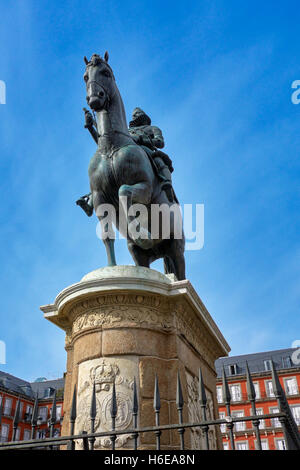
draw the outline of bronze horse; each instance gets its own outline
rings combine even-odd
[[[94,54],[89,62],[85,56],[86,69],[84,76],[87,94],[87,102],[91,109],[96,113],[98,138],[98,147],[90,162],[88,170],[94,210],[100,221],[109,265],[116,265],[114,246],[114,233],[111,221],[106,217],[107,213],[103,209],[109,204],[114,207],[116,215],[114,223],[119,231],[127,240],[128,248],[136,265],[149,267],[150,263],[160,258],[164,259],[165,273],[174,273],[178,280],[185,279],[185,267],[184,250],[185,242],[181,217],[178,217],[178,211],[169,211],[168,215],[169,231],[170,236],[166,237],[162,228],[162,222],[166,221],[160,212],[158,236],[153,237],[153,224],[151,227],[151,206],[156,205],[169,208],[180,205],[170,202],[161,186],[158,175],[151,159],[144,149],[135,143],[128,131],[124,106],[121,96],[116,84],[113,72],[108,63],[108,53],[106,52],[103,59],[98,55]],[[136,203],[144,206],[149,217],[145,223],[136,227],[134,216],[130,215],[130,210]],[[121,216],[125,217],[125,226],[119,223]],[[178,223],[180,228],[178,237]]]

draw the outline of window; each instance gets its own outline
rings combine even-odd
[[[25,428],[23,436],[23,440],[30,440],[31,438],[31,434],[30,430],[26,429]]]
[[[261,419],[260,420],[259,429],[264,429],[265,427],[265,420]],[[264,413],[263,414],[263,409],[261,408],[256,410],[258,416],[259,415],[263,415]]]
[[[300,405],[295,405],[297,406],[291,406],[291,409],[292,413],[297,425],[300,426]]]
[[[10,398],[5,398],[3,413],[5,415],[9,416],[11,415],[12,403],[12,399]]]
[[[254,387],[256,396],[256,400],[257,399],[261,398],[260,389],[259,383],[257,382],[255,382],[253,383]]]
[[[216,391],[217,389],[217,399],[218,403],[222,403],[223,401],[223,397],[222,386],[217,386]]]
[[[266,371],[272,370],[271,369],[271,360],[265,360],[264,363],[264,367]]]
[[[284,379],[285,389],[287,395],[294,395],[298,394],[298,387],[296,377],[292,377],[290,378],[286,378]]]
[[[268,397],[274,397],[273,384],[271,380],[270,381],[266,381],[265,384],[266,389],[266,393]]]
[[[261,449],[264,450],[269,450],[268,440],[261,440]],[[255,449],[258,450],[258,444],[256,440],[255,441]]]
[[[56,411],[56,422],[59,422],[61,417],[61,406],[59,406],[61,405],[57,406]],[[52,406],[50,409],[50,416],[52,411]]]
[[[43,422],[46,422],[47,421],[48,413],[48,408],[46,407],[39,407],[38,414],[39,419]]]
[[[235,426],[235,431],[237,432],[244,431],[246,427],[246,423],[244,422],[237,422],[233,425]],[[244,417],[244,411],[242,410],[240,411],[232,411],[232,417],[241,418],[239,417]]]
[[[33,409],[31,405],[27,405],[26,408],[25,416],[24,417],[25,421],[30,422],[32,417],[32,413]]]
[[[275,441],[276,449],[279,450],[286,450],[286,446],[285,441],[284,439],[276,439]]]
[[[274,427],[281,427],[281,422],[280,424],[279,418],[273,418],[271,421],[271,426]],[[276,414],[274,413],[279,413],[279,409],[277,408],[270,408],[270,413]]]
[[[61,418],[61,414],[62,408],[61,406],[57,406],[56,414],[57,420],[58,422]]]
[[[19,405],[19,416],[21,420],[22,418],[23,404],[23,402],[20,402]]]
[[[248,442],[236,442],[236,450],[248,450]]]
[[[15,440],[18,441],[20,440],[20,433],[21,431],[19,427],[16,429],[16,431]]]
[[[1,427],[1,433],[0,438],[1,442],[6,442],[8,441],[9,429],[9,425],[6,424],[2,424]]]
[[[241,389],[240,384],[234,384],[236,385],[231,385],[229,386],[230,390],[231,398],[233,402],[240,401],[241,401]]]
[[[42,439],[46,438],[46,430],[39,430],[37,433],[37,437],[38,439]]]
[[[227,442],[223,442],[223,449],[226,450],[230,450],[229,447],[229,443]]]
[[[283,368],[288,368],[292,367],[291,358],[292,357],[287,356],[289,357],[282,358],[282,362]]]
[[[230,365],[228,366],[229,370],[229,374],[232,375],[236,375],[237,373],[237,364],[232,364],[234,365]]]
[[[220,425],[220,429],[221,433],[226,433],[226,425],[225,423]],[[225,417],[225,412],[220,412],[219,414],[219,418],[222,419],[226,418]]]

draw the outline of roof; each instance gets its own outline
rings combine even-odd
[[[64,388],[64,378],[57,378],[59,379],[51,380],[44,380],[41,382],[35,382],[31,383],[31,387],[32,389],[34,394],[38,393],[38,398],[44,398],[45,394],[45,391],[49,388],[51,388],[57,390],[63,390]]]
[[[224,366],[226,375],[229,375],[229,369],[225,366],[236,365],[236,374],[231,375],[244,375],[246,372],[246,363],[247,361],[251,373],[257,373],[266,371],[264,361],[269,360],[273,360],[276,370],[285,369],[292,369],[296,368],[300,369],[300,365],[294,364],[292,360],[288,364],[287,358],[291,358],[293,352],[297,351],[297,348],[290,348],[286,349],[277,350],[243,355],[224,357],[217,359],[215,363],[216,371],[218,377],[221,377],[223,364]]]
[[[0,371],[0,386],[1,386],[18,394],[24,394],[29,396],[33,396],[31,388],[30,383],[26,381],[5,372]]]
[[[0,370],[0,386],[4,388],[17,394],[27,395],[28,397],[33,399],[37,394],[40,399],[44,397],[45,392],[47,388],[50,388],[58,390],[62,390],[64,387],[64,378],[60,378],[53,380],[44,380],[40,382],[29,382],[7,373]]]

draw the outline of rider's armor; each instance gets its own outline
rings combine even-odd
[[[151,120],[141,108],[135,108],[133,112],[132,119],[129,124],[129,133],[133,139],[138,145],[142,146],[155,166],[156,172],[161,182],[162,188],[165,192],[170,202],[175,202],[176,198],[172,186],[172,179],[171,174],[173,171],[172,161],[169,156],[160,150],[158,150],[164,147],[164,139],[161,130],[155,126],[151,126]],[[93,206],[92,197],[91,193],[80,198],[80,199],[75,202],[85,211],[88,216],[91,216],[93,212]]]

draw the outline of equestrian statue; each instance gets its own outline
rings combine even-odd
[[[136,265],[147,267],[156,259],[163,258],[165,273],[174,273],[178,280],[185,280],[184,235],[180,207],[172,185],[172,159],[160,149],[164,147],[163,135],[159,128],[151,125],[151,119],[141,108],[135,108],[128,129],[124,105],[109,63],[107,51],[102,59],[98,54],[93,54],[90,60],[84,58],[86,69],[84,75],[87,94],[87,102],[93,113],[84,108],[85,116],[85,126],[91,134],[97,145],[97,149],[89,164],[90,192],[75,202],[90,216],[95,212],[101,224],[102,238],[107,252],[108,266],[116,265],[114,246],[115,234],[112,225],[114,225],[127,240],[128,248]],[[114,208],[116,216],[112,221],[108,214],[108,206]],[[135,217],[133,208],[143,212],[145,217]],[[155,208],[159,208],[158,213],[159,218],[154,221],[153,212]]]

